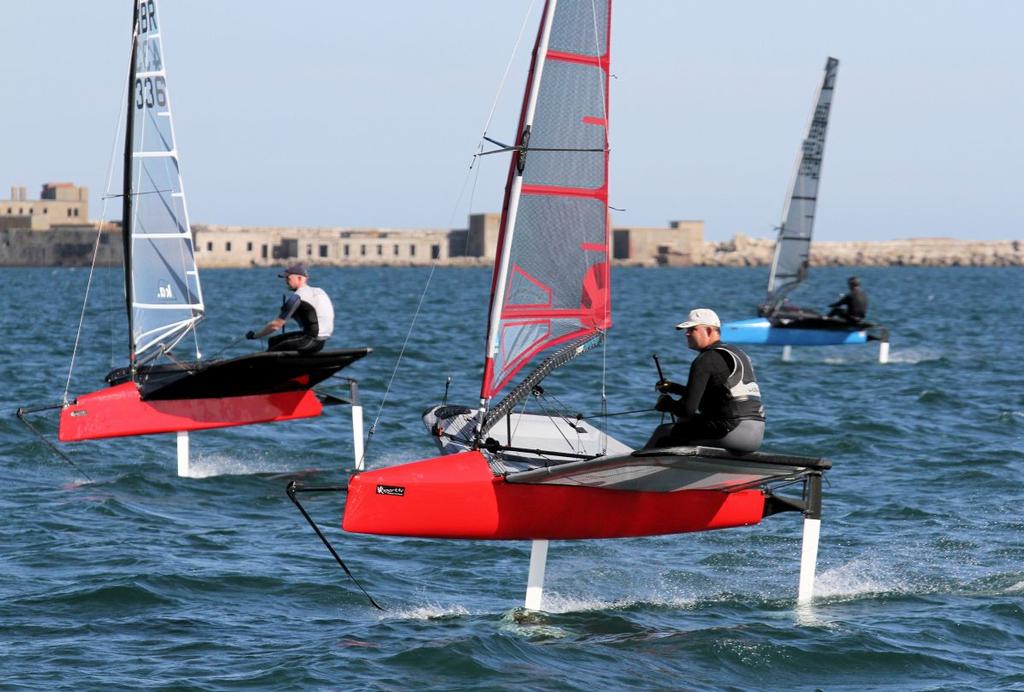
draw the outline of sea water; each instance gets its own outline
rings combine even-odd
[[[1024,687],[1024,324],[1021,269],[868,268],[856,270],[871,299],[870,317],[893,331],[889,364],[877,364],[877,345],[794,349],[792,362],[781,362],[779,347],[748,347],[764,394],[768,423],[764,450],[829,457],[815,597],[809,608],[795,606],[802,519],[795,513],[775,515],[757,526],[708,533],[606,541],[552,541],[542,614],[522,614],[529,553],[528,542],[447,541],[347,535],[339,529],[343,495],[304,495],[306,506],[368,591],[386,608],[377,612],[346,578],[285,495],[286,483],[344,484],[353,465],[349,408],[333,407],[320,419],[194,433],[190,477],[176,477],[174,435],[61,445],[71,462],[62,460],[14,416],[16,407],[53,403],[100,387],[108,368],[123,365],[127,345],[120,271],[98,269],[76,347],[87,269],[1,269],[4,335],[0,344],[4,388],[0,546],[0,686],[34,688],[236,687],[593,689],[597,687],[1018,689]],[[342,373],[357,378],[369,432],[365,465],[372,468],[433,456],[436,447],[419,422],[422,409],[439,402],[451,376],[449,402],[474,404],[478,396],[490,274],[485,269],[313,269],[311,281],[333,295],[338,316],[332,347],[373,346],[374,353]],[[550,376],[544,387],[554,405],[588,415],[632,411],[653,405],[656,352],[668,377],[683,382],[692,355],[675,326],[692,307],[712,307],[727,321],[751,316],[766,283],[766,269],[614,269],[614,324],[606,345]],[[204,355],[238,356],[259,346],[237,338],[276,315],[284,285],[271,269],[203,271],[207,315],[198,342]],[[815,269],[793,302],[822,309],[844,288],[850,269]],[[628,444],[640,445],[661,416],[651,412],[607,417],[609,432]],[[56,415],[52,412],[29,417],[46,439],[55,440]]]

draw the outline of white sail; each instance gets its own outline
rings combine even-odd
[[[814,108],[803,142],[795,174],[783,214],[768,284],[768,294],[761,312],[770,315],[777,311],[788,293],[806,278],[826,135],[839,61],[829,56],[826,63],[823,79],[816,95]]]
[[[167,352],[195,327],[204,310],[176,145],[156,0],[137,0],[135,11],[133,54],[126,134],[124,207],[126,291],[128,300],[132,361],[148,352]]]

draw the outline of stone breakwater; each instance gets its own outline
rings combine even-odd
[[[812,266],[933,266],[942,267],[965,266],[983,267],[996,266],[1024,266],[1024,240],[990,241],[967,241],[948,238],[913,238],[902,240],[866,242],[813,242],[811,249],[810,262]],[[702,252],[694,254],[689,264],[704,266],[756,266],[769,265],[773,258],[775,238],[756,238],[737,233],[732,240],[718,243],[705,242]]]

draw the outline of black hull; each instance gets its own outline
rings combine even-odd
[[[139,367],[137,375],[142,400],[156,401],[165,400],[221,398],[306,390],[310,389],[371,352],[370,347],[305,354],[293,351],[256,353],[225,360],[171,363]],[[120,368],[108,374],[106,380],[111,386],[130,380],[130,369]]]

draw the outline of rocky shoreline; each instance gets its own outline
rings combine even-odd
[[[813,242],[809,263],[813,266],[866,266],[995,267],[1024,266],[1024,241],[1017,240],[995,241],[967,241],[948,238],[912,238],[903,240],[864,242]],[[701,266],[762,266],[771,264],[775,245],[775,239],[749,237],[738,233],[732,240],[718,243],[705,242],[703,252],[686,263]],[[669,264],[682,264],[670,260]]]

